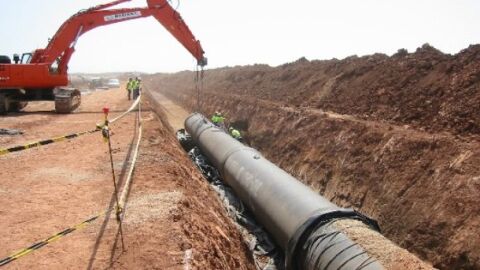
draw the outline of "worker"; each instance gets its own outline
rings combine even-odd
[[[230,135],[234,138],[241,142],[243,142],[243,139],[241,135],[240,131],[239,131],[233,127],[230,127],[229,130]]]
[[[225,123],[224,125],[225,119],[222,114],[218,111],[216,111],[212,117],[211,119],[213,124],[218,127],[222,128],[222,129],[226,130],[225,127]]]
[[[126,86],[128,100],[131,100],[131,95],[133,88],[133,80],[134,79],[130,78],[129,79]]]
[[[134,82],[133,94],[133,98],[134,100],[137,99],[140,94],[141,86],[141,79],[138,77],[137,76],[134,80],[135,84]]]
[[[219,112],[217,111],[212,115],[211,120],[214,125],[218,126],[219,118]]]

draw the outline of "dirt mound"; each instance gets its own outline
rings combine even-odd
[[[455,55],[446,55],[426,44],[409,55],[405,50],[400,50],[391,57],[381,54],[376,54],[362,57],[352,56],[342,60],[309,61],[304,58],[275,68],[264,65],[217,69],[206,72],[205,87],[208,91],[240,95],[287,104],[289,106],[315,108],[334,111],[338,113],[355,115],[363,119],[387,121],[398,124],[407,124],[431,131],[440,131],[447,130],[457,134],[477,134],[480,130],[480,112],[477,108],[480,98],[480,45],[473,45]],[[192,76],[188,71],[173,75],[156,75],[156,82],[167,89],[173,87],[191,91],[191,86],[183,83],[192,81]]]
[[[353,56],[342,60],[310,61],[303,59],[276,67],[261,65],[215,69],[206,72],[202,97],[202,110],[208,114],[219,109],[226,113],[229,121],[241,129],[249,143],[273,161],[339,205],[355,207],[379,220],[386,236],[441,268],[449,269],[456,268],[473,269],[480,268],[479,247],[480,179],[478,175],[480,156],[480,112],[476,107],[480,100],[480,45],[474,45],[455,55],[446,55],[426,44],[413,53],[400,50],[391,57],[382,54],[360,57]],[[192,82],[194,74],[189,71],[175,74],[158,74],[148,78],[146,84],[188,108],[194,108],[197,101]]]

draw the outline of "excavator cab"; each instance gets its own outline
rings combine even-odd
[[[17,54],[15,53],[13,56],[13,62],[16,64],[26,64],[30,63],[33,54],[31,53],[23,53],[21,57]],[[0,57],[0,63],[7,64],[11,64],[11,62],[12,62],[10,57],[3,55],[1,56]]]
[[[33,54],[34,53],[23,53],[21,59],[20,63],[23,64],[29,64],[31,61]]]

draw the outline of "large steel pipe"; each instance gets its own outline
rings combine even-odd
[[[212,124],[200,114],[192,114],[185,121],[185,128],[202,151],[219,171],[227,184],[231,186],[237,195],[249,208],[257,219],[270,233],[279,246],[285,250],[287,269],[383,269],[382,265],[374,259],[358,245],[333,226],[334,221],[340,219],[357,219],[376,228],[375,222],[350,209],[340,208],[315,192],[305,185],[266,159],[255,150],[242,144],[223,131]]]

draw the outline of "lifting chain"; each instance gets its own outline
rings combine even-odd
[[[196,67],[195,81],[196,101],[196,106],[195,111],[201,113],[202,106],[201,101],[201,92],[203,92],[203,83],[204,73],[203,66],[200,66],[200,71],[198,64]]]

